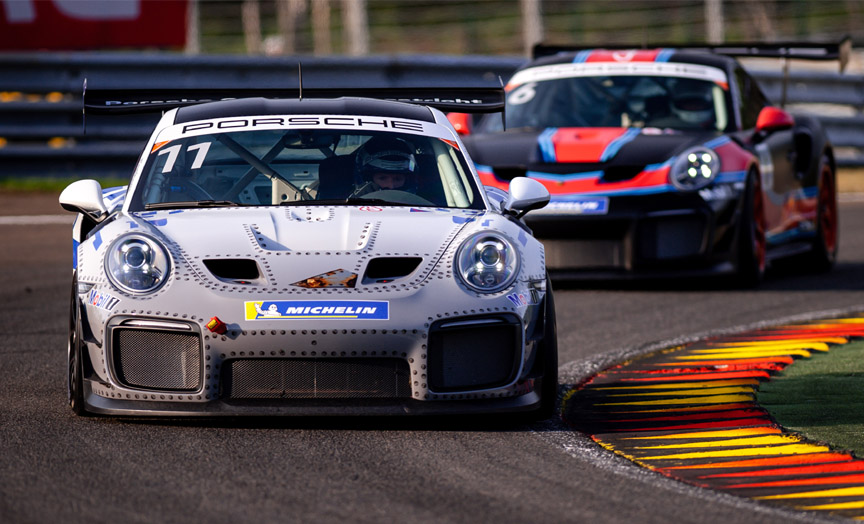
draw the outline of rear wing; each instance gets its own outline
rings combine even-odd
[[[255,97],[282,99],[359,97],[424,105],[446,112],[481,113],[504,112],[504,90],[500,87],[440,87],[418,88],[322,88],[272,89],[247,88],[231,89],[88,89],[85,79],[84,88],[84,114],[122,114],[158,112],[180,107],[215,101]]]
[[[837,60],[840,64],[840,72],[844,71],[849,61],[852,47],[852,39],[844,36],[838,43],[779,42],[773,43],[745,43],[686,45],[668,44],[651,44],[649,48],[668,48],[674,50],[701,52],[737,57],[818,60]],[[617,50],[641,48],[633,45],[603,45],[590,47],[584,46],[563,46],[538,44],[533,47],[533,58],[553,55],[564,52],[574,52],[592,49],[600,49]]]

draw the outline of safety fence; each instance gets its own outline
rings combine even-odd
[[[82,89],[86,77],[89,87],[102,89],[167,88],[195,89],[218,87],[296,88],[300,82],[298,62],[302,63],[303,87],[384,87],[489,86],[505,80],[525,60],[521,57],[449,56],[309,57],[256,58],[241,56],[200,56],[131,54],[45,53],[0,55],[0,176],[91,177],[128,176],[159,115],[87,116],[86,133],[82,115]],[[836,148],[840,165],[864,167],[864,76],[792,70],[785,99],[790,108],[817,113]],[[782,94],[782,74],[778,71],[752,71],[773,101],[780,101]]]

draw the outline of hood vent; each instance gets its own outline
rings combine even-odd
[[[631,165],[624,165],[620,166],[610,166],[605,168],[602,180],[605,182],[612,182],[630,180],[643,171],[645,167],[644,165],[633,166]]]
[[[379,257],[371,260],[367,266],[366,272],[363,279],[364,284],[384,283],[407,276],[414,272],[422,261],[422,257]]]
[[[260,278],[260,272],[257,264],[254,260],[248,259],[206,259],[202,262],[212,274],[220,280],[233,283],[249,283]]]

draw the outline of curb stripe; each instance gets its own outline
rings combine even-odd
[[[627,438],[624,440],[634,440],[657,439],[665,438],[668,439],[682,439],[705,438],[711,438],[720,436],[731,437],[769,433],[776,434],[782,433],[780,429],[766,427],[764,428],[752,428],[722,431],[697,432],[677,434],[669,434],[660,436],[634,437]]]
[[[679,480],[768,503],[800,509],[829,512],[843,517],[864,519],[864,462],[849,453],[833,452],[829,446],[812,442],[777,425],[769,414],[756,403],[755,392],[759,384],[800,359],[831,351],[864,337],[864,317],[819,320],[797,324],[781,325],[669,347],[606,369],[564,395],[562,409],[565,420],[576,429],[586,433],[601,446],[644,467]],[[834,499],[819,505],[818,499]]]

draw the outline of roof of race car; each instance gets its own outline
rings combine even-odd
[[[725,70],[737,62],[733,57],[689,50],[678,50],[670,48],[642,49],[597,49],[583,50],[576,52],[564,52],[535,59],[525,65],[521,69],[543,65],[566,63],[610,62],[616,63],[637,62],[668,62],[687,63],[711,66]]]
[[[210,102],[178,108],[175,118],[175,124],[208,119],[257,115],[315,114],[350,115],[362,115],[366,116],[400,118],[430,122],[436,121],[429,107],[418,105],[391,101],[355,98],[319,99],[287,99],[243,98],[241,99]]]

